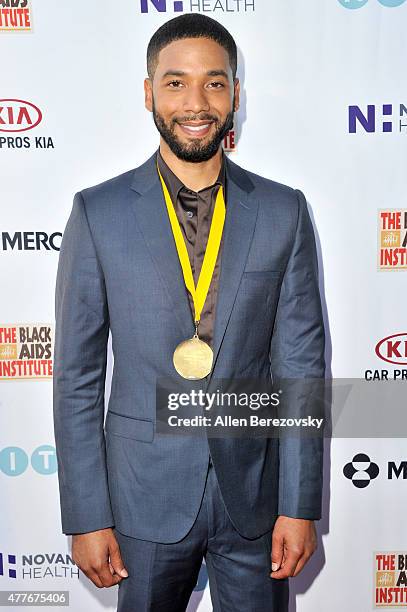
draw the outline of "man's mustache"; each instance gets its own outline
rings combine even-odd
[[[218,118],[214,116],[210,115],[202,115],[200,116],[192,116],[179,118],[175,118],[171,121],[174,123],[180,123],[198,121],[209,121],[218,122]]]

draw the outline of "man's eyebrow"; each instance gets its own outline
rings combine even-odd
[[[163,79],[169,76],[183,76],[186,74],[185,72],[180,70],[170,69],[171,70],[167,70],[163,75]]]
[[[225,70],[219,69],[217,70],[212,70],[207,72],[207,75],[212,77],[221,76],[225,77],[227,80],[228,76],[228,75]]]
[[[181,77],[186,75],[187,73],[185,71],[173,69],[169,69],[163,74],[162,78],[164,79],[167,77],[172,76]],[[219,69],[215,69],[207,72],[207,76],[215,77],[218,76],[222,76],[226,78],[227,80],[228,76],[225,70]]]

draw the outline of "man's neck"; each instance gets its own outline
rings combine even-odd
[[[220,146],[217,153],[208,161],[196,163],[187,162],[178,158],[171,150],[162,138],[160,140],[160,152],[165,162],[172,171],[181,181],[187,188],[196,192],[214,184],[218,178],[222,163],[222,149]]]

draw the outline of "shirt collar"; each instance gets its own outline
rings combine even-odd
[[[171,196],[173,202],[175,203],[181,190],[187,188],[168,166],[162,156],[159,149],[157,151],[157,163]],[[211,185],[203,189],[206,189],[215,185],[222,185],[225,193],[226,179],[226,173],[225,154],[222,150],[222,161],[221,166],[217,180]]]

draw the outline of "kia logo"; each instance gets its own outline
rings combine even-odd
[[[34,128],[42,121],[42,114],[39,108],[35,105],[26,101],[18,99],[0,99],[0,131],[5,132],[20,132],[29,130]]]
[[[407,333],[400,333],[398,334],[394,334],[383,339],[378,342],[375,348],[375,352],[378,357],[387,362],[398,365],[407,365]]]

